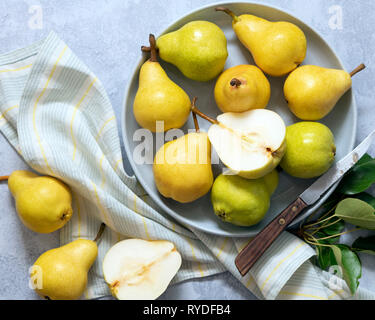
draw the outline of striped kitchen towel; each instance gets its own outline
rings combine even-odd
[[[178,224],[160,211],[138,183],[135,177],[127,175],[123,168],[122,157],[115,116],[110,102],[100,82],[55,33],[50,33],[47,38],[26,48],[0,55],[0,130],[28,164],[40,174],[50,175],[62,180],[72,188],[74,212],[71,220],[61,231],[61,245],[79,238],[93,238],[102,221],[108,226],[100,243],[98,258],[89,273],[89,282],[85,294],[85,298],[94,298],[110,294],[102,276],[101,263],[104,255],[113,244],[124,238],[164,239],[174,242],[183,258],[182,266],[173,282],[211,275],[228,270],[260,299],[330,299],[375,298],[373,293],[361,289],[353,298],[344,281],[333,275],[316,268],[309,260],[316,253],[311,247],[288,232],[283,233],[245,277],[241,277],[234,264],[235,256],[250,239],[235,239],[210,235]]]

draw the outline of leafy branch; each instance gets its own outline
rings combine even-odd
[[[367,237],[360,237],[354,241],[351,246],[339,243],[340,237],[345,234],[351,233],[362,229],[375,230],[375,197],[366,192],[375,182],[375,159],[366,153],[349,172],[344,176],[336,190],[320,208],[301,225],[297,234],[308,243],[314,246],[317,252],[317,257],[316,262],[323,270],[327,270],[333,266],[341,266],[343,277],[350,289],[352,294],[355,294],[359,284],[359,280],[362,274],[362,268],[360,259],[357,253],[359,252],[375,254],[375,235]],[[348,223],[356,227],[344,231]],[[321,215],[315,220],[311,221],[317,214]]]

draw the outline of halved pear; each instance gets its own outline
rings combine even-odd
[[[208,136],[219,157],[224,164],[236,174],[249,179],[256,179],[264,176],[275,168],[279,163],[285,152],[286,146],[285,139],[286,133],[286,129],[284,121],[276,112],[265,109],[255,109],[240,113],[234,113],[230,112],[219,115],[216,120],[210,118],[204,115],[198,110],[193,108],[193,111],[210,121],[214,124],[208,129]]]
[[[172,279],[180,268],[182,260],[180,255],[176,249],[175,245],[171,242],[163,240],[148,241],[140,239],[128,239],[116,243],[107,253],[103,261],[103,270],[104,278],[108,285],[113,296],[120,300],[153,300],[160,296],[166,289]]]

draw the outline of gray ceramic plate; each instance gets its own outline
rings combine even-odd
[[[279,185],[271,200],[271,207],[263,220],[257,225],[250,227],[240,227],[223,222],[214,215],[209,194],[202,198],[188,204],[181,204],[170,199],[165,198],[159,194],[154,183],[151,164],[137,164],[133,158],[133,151],[140,142],[133,139],[134,132],[139,128],[134,118],[132,110],[133,102],[138,86],[138,76],[140,67],[148,56],[142,56],[135,67],[125,95],[122,118],[122,131],[124,143],[128,159],[135,174],[144,188],[165,213],[171,216],[181,223],[209,233],[226,236],[242,237],[255,235],[293,200],[311,184],[314,180],[296,179],[281,172]],[[219,3],[234,11],[238,15],[245,13],[250,13],[273,21],[282,20],[291,22],[299,26],[304,32],[307,38],[308,47],[306,58],[303,64],[313,64],[325,67],[343,68],[341,61],[329,46],[317,32],[296,18],[282,10],[272,7],[258,4],[246,3],[233,3],[225,4]],[[194,20],[206,20],[217,24],[224,32],[227,38],[229,55],[225,67],[226,68],[241,64],[254,64],[251,55],[238,40],[231,26],[231,19],[222,12],[214,12],[218,4],[206,6],[190,13],[173,23],[163,33],[175,30],[187,23]],[[332,112],[322,120],[332,131],[336,139],[337,154],[335,159],[339,159],[353,149],[355,138],[357,113],[354,98],[350,90],[340,100]],[[215,80],[206,83],[196,82],[185,78],[179,70],[172,65],[161,61],[162,65],[172,80],[181,86],[191,97],[198,96],[198,107],[204,112],[212,117],[216,117],[220,112],[215,103],[213,95]],[[277,78],[269,77],[272,92],[268,108],[274,110],[280,114],[287,125],[298,121],[289,110],[284,100],[282,88],[285,78]],[[301,215],[295,223],[299,222],[315,209],[319,203]],[[182,129],[186,132],[190,128],[194,128],[191,118]],[[200,127],[207,130],[210,124],[199,118]],[[214,165],[213,169],[216,174],[221,173],[221,165]],[[332,189],[320,201],[325,201]]]

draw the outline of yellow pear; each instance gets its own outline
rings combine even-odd
[[[272,76],[282,76],[290,72],[300,65],[304,59],[306,54],[306,38],[302,30],[294,24],[283,21],[272,22],[253,15],[247,14],[236,16],[233,12],[226,8],[218,7],[216,11],[223,11],[230,15],[233,19],[232,26],[237,36],[241,42],[251,53],[257,66],[261,68],[266,73]]]
[[[303,120],[318,120],[326,116],[334,107],[343,94],[351,88],[352,83],[351,76],[363,69],[365,66],[362,64],[350,73],[344,70],[325,68],[313,65],[305,65],[298,68],[291,73],[286,80],[284,86],[284,95],[290,109],[297,117]]]
[[[69,221],[73,212],[71,203],[72,199],[69,187],[61,181],[53,177],[47,176],[39,176],[32,172],[21,170],[13,172],[9,177],[8,184],[10,190],[15,199],[16,210],[21,220],[27,227],[36,232],[43,233],[49,233],[61,228]]]
[[[156,56],[155,38],[150,34],[151,58],[142,65],[139,77],[139,87],[134,100],[133,109],[134,115],[136,120],[140,126],[154,132],[166,131],[173,128],[179,128],[185,124],[190,112],[190,100],[185,91],[171,80],[158,62]],[[163,121],[164,125],[160,128],[156,126],[156,121]]]
[[[58,248],[49,250],[42,254],[35,262],[31,270],[30,278],[35,291],[41,296],[47,299],[56,300],[74,300],[80,298],[86,288],[87,282],[87,273],[96,259],[98,252],[97,243],[106,226],[102,224],[95,240],[78,239]]]
[[[164,197],[171,198],[179,202],[184,203],[193,201],[203,196],[210,191],[213,181],[213,175],[211,165],[211,146],[206,132],[200,132],[197,127],[197,132],[193,132],[166,143],[157,152],[154,159],[153,170],[156,187]]]
[[[251,65],[238,65],[225,70],[218,79],[215,86],[214,93],[216,103],[222,112],[242,112],[254,109],[266,107],[270,98],[270,83],[261,70],[255,66]]]

